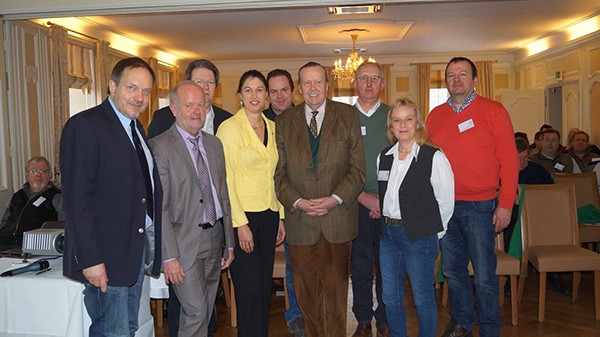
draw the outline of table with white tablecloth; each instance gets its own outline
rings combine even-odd
[[[87,337],[91,321],[83,303],[83,284],[66,278],[62,274],[62,259],[50,260],[52,270],[42,273],[30,272],[10,277],[0,277],[0,337],[53,337],[57,336],[74,337]],[[145,277],[141,299],[139,315],[139,328],[136,337],[149,337],[154,336],[154,323],[150,311],[150,278]],[[0,258],[0,273],[6,270],[25,265],[20,259],[6,258]]]

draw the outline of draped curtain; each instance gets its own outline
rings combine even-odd
[[[390,102],[392,86],[391,73],[391,64],[381,64],[381,65],[383,69],[383,77],[385,80],[385,85],[383,93],[382,93],[380,98],[382,102],[389,105],[393,104],[393,102]]]
[[[52,55],[51,59],[52,67],[52,83],[53,87],[52,96],[53,136],[54,156],[53,160],[55,167],[59,167],[59,146],[60,136],[63,127],[69,116],[69,85],[68,62],[68,33],[66,28],[58,25],[50,25],[50,33],[52,40]]]
[[[478,78],[477,83],[475,89],[478,95],[491,99],[493,99],[493,85],[492,81],[493,77],[492,68],[493,61],[479,61],[475,63],[478,73]]]
[[[423,113],[424,117],[428,116],[429,110],[430,88],[430,83],[431,63],[416,63],[417,69],[417,78],[418,96],[418,100],[417,104]]]

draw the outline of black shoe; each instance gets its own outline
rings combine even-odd
[[[472,331],[465,328],[460,324],[455,322],[450,322],[448,325],[444,334],[442,337],[473,337]]]
[[[572,290],[568,287],[560,275],[561,274],[555,273],[548,273],[547,276],[547,280],[551,287],[556,291],[561,294],[565,296],[569,296],[572,294]]]

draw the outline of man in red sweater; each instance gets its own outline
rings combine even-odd
[[[508,112],[500,103],[477,95],[474,90],[477,79],[477,69],[472,61],[463,57],[454,57],[448,64],[445,72],[447,88],[451,96],[446,103],[434,108],[426,122],[432,142],[441,147],[450,161],[455,177],[455,209],[442,242],[442,268],[449,286],[451,303],[451,321],[442,337],[453,337],[472,336],[474,312],[471,284],[467,268],[468,260],[472,261],[475,274],[475,287],[480,337],[500,337],[499,296],[498,279],[495,273],[497,260],[494,251],[495,233],[502,231],[509,223],[517,185],[519,166],[512,125]]]

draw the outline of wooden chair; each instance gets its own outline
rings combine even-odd
[[[572,184],[549,184],[547,185],[526,185],[524,193],[521,218],[521,227],[523,247],[519,285],[519,301],[522,301],[526,270],[529,261],[540,274],[539,279],[539,292],[538,319],[540,323],[544,321],[545,311],[546,273],[551,272],[573,272],[573,286],[572,301],[577,299],[581,271],[594,271],[595,320],[600,320],[600,254],[580,247],[577,223],[575,188]]]
[[[499,278],[500,306],[504,305],[505,294],[504,289],[506,282],[506,276],[509,276],[510,281],[511,299],[511,318],[513,326],[517,326],[518,322],[517,282],[517,277],[520,272],[520,261],[516,258],[510,255],[503,250],[504,247],[503,234],[501,233],[496,236],[496,247],[495,252],[497,259],[496,274]],[[447,282],[443,282],[442,302],[442,306],[446,307],[448,302],[448,286]],[[474,276],[474,271],[471,262],[469,261],[468,267],[470,276]]]
[[[555,183],[574,183],[576,194],[576,203],[578,208],[584,206],[591,204],[600,210],[600,194],[597,187],[598,186],[596,172],[587,172],[583,173],[572,174],[568,173],[555,173]],[[587,243],[588,248],[592,249],[594,243],[600,243],[600,224],[579,224],[579,240],[581,244]]]
[[[283,278],[284,289],[285,307],[287,310],[289,307],[289,300],[287,295],[286,274],[286,264],[284,248],[283,244],[276,247],[273,274],[273,278]],[[231,316],[230,324],[233,328],[237,327],[237,311],[235,297],[235,291],[233,282],[231,278],[231,275],[228,271],[228,283],[230,303],[230,318]]]

